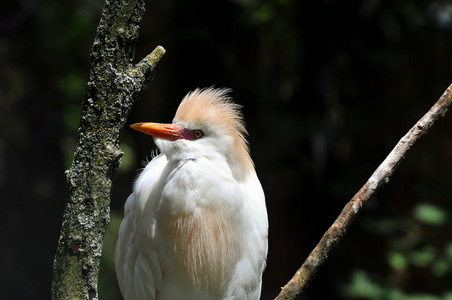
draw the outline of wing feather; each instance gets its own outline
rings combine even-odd
[[[268,222],[265,201],[265,196],[261,185],[254,171],[245,181],[241,183],[241,190],[246,200],[245,207],[248,217],[243,225],[242,231],[247,242],[243,244],[242,255],[234,270],[233,277],[227,293],[229,298],[246,299],[259,299],[260,297],[262,282],[262,275],[265,268],[268,248]]]
[[[150,210],[144,211],[145,207],[157,201],[155,194],[155,190],[159,184],[158,180],[165,166],[167,161],[165,156],[161,154],[153,159],[145,168],[138,178],[135,184],[133,193],[129,196],[125,204],[124,211],[125,209],[124,217],[119,230],[116,252],[116,269],[118,280],[122,295],[126,299],[155,299],[158,292],[162,284],[162,274],[158,257],[156,253],[156,249],[151,246],[155,244],[152,240],[155,238],[154,221],[155,217]],[[149,214],[143,220],[142,215],[145,213]],[[145,224],[140,223],[145,220]]]

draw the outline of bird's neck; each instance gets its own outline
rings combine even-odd
[[[183,141],[170,142],[165,140],[157,139],[156,144],[161,151],[161,152],[165,154],[168,160],[176,165],[183,161],[190,160],[195,161],[201,159],[206,159],[212,161],[217,161],[226,160],[233,175],[238,181],[244,180],[250,173],[254,173],[254,164],[249,154],[248,148],[244,140],[236,140],[234,141],[232,150],[225,153],[221,153],[214,151],[202,152],[196,153],[198,152],[187,151],[187,148]]]
[[[249,154],[248,146],[242,141],[235,141],[234,146],[234,150],[227,154],[227,161],[233,174],[235,178],[239,179],[243,179],[251,173],[255,172],[254,168],[254,164]]]

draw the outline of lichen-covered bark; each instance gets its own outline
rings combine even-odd
[[[123,126],[126,121],[134,101],[138,98],[153,76],[153,69],[165,52],[162,47],[158,47],[138,64],[133,65],[135,46],[139,31],[139,25],[145,10],[145,0],[134,0],[126,2],[115,0],[106,0],[91,53],[91,71],[85,94],[78,136],[78,141],[71,169],[66,172],[69,192],[59,241],[54,263],[54,270],[52,286],[52,299],[98,299],[97,283],[102,245],[106,230],[110,220],[110,197],[114,175],[119,165],[122,154],[120,147],[120,138]]]

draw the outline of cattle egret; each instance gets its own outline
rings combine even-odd
[[[148,163],[134,184],[133,192],[126,201],[124,218],[120,226],[116,252],[116,270],[121,291],[124,298],[137,300],[152,299],[168,300],[183,299],[259,299],[267,252],[268,222],[264,194],[249,154],[243,118],[239,110],[240,106],[231,102],[227,89],[195,89],[187,95],[180,104],[172,124],[148,123],[139,123],[131,125],[133,129],[152,135],[161,153]]]

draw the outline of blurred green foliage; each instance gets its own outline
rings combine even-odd
[[[423,294],[407,294],[400,290],[392,283],[388,281],[383,283],[374,279],[370,278],[367,272],[362,270],[355,270],[352,274],[349,285],[344,288],[344,294],[351,299],[362,299],[385,300],[452,300],[452,289],[438,296]]]
[[[415,218],[422,222],[423,222],[429,225],[434,225],[439,226],[444,225],[448,218],[447,217],[447,211],[441,208],[434,205],[428,204],[420,204],[415,207],[414,214]]]

